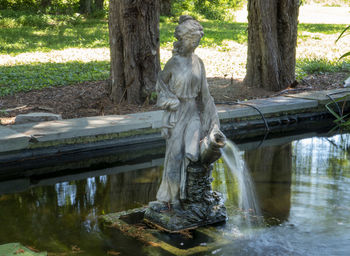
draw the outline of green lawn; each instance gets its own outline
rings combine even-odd
[[[0,97],[18,92],[43,88],[51,86],[59,86],[87,81],[107,79],[109,74],[109,63],[108,58],[98,59],[89,56],[82,60],[69,59],[65,61],[60,61],[54,56],[45,61],[41,61],[39,52],[49,52],[53,50],[58,50],[57,56],[65,56],[67,48],[94,49],[104,48],[106,52],[109,46],[108,37],[108,25],[106,19],[86,19],[80,16],[33,14],[2,10],[0,14]],[[201,43],[201,47],[225,50],[226,43],[231,41],[240,44],[247,44],[247,24],[230,22],[205,20],[200,22],[204,26],[205,36]],[[298,59],[298,75],[315,72],[332,72],[345,69],[350,72],[349,61],[338,62],[334,59],[314,58],[304,57]],[[299,24],[299,40],[305,41],[319,37],[322,42],[322,35],[337,35],[344,29],[345,25],[319,24]],[[177,24],[171,19],[162,17],[160,25],[160,41],[161,47],[170,49],[174,40],[173,32]],[[12,63],[10,59],[33,52],[26,60],[17,59]],[[34,56],[39,58],[31,60]]]
[[[41,51],[60,50],[73,47],[84,48],[88,48],[109,47],[108,36],[108,27],[107,20],[103,19],[88,19],[63,15],[56,16],[50,15],[31,15],[21,12],[16,12],[0,11],[0,54],[8,54],[13,55],[25,52]],[[205,31],[205,36],[201,42],[202,46],[209,47],[221,46],[224,40],[231,40],[240,43],[245,43],[247,40],[247,24],[221,21],[210,21],[206,20],[201,22]],[[299,24],[299,33],[304,32],[330,34],[340,33],[345,26],[332,24]],[[161,47],[169,46],[174,41],[173,32],[177,24],[170,19],[164,18],[160,25],[160,41]]]
[[[40,89],[51,86],[59,86],[72,84],[87,81],[94,81],[107,79],[109,75],[109,62],[105,61],[98,62],[89,62],[85,63],[81,62],[51,63],[34,63],[26,65],[6,66],[0,66],[0,95],[3,96],[22,91],[28,91],[34,89]]]

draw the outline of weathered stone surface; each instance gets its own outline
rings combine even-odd
[[[247,104],[256,107],[263,115],[270,114],[281,113],[291,111],[302,110],[316,108],[318,104],[317,100],[312,99],[292,98],[285,97],[281,96],[282,97],[276,97],[264,99],[259,99],[242,102],[242,105],[239,104],[235,105],[218,105],[218,113],[221,121],[224,121],[226,119],[241,118],[253,116],[259,116],[260,119],[260,114],[257,110],[252,107],[243,104]]]
[[[168,252],[172,255],[184,256],[197,255],[200,253],[210,252],[227,244],[232,242],[233,237],[228,239],[219,232],[215,231],[215,229],[203,227],[199,228],[194,231],[186,232],[178,234],[171,234],[147,227],[139,228],[143,226],[142,218],[145,211],[145,207],[99,216],[99,223],[102,231],[106,231],[106,229],[112,228],[118,230],[123,234],[128,237],[135,239],[151,246],[147,246],[150,255],[163,255],[164,251]],[[158,251],[158,249],[162,249],[162,251]],[[189,244],[186,247],[185,244]]]
[[[317,101],[321,104],[325,104],[332,101],[331,100],[330,96],[334,99],[338,99],[350,94],[350,88],[342,88],[340,89],[329,90],[317,91],[312,91],[295,94],[286,95],[287,97],[302,99],[316,100]]]
[[[26,124],[13,125],[10,129],[35,137],[38,142],[44,142],[71,139],[83,137],[114,134],[142,129],[152,129],[152,125],[156,120],[157,115],[150,114],[150,115],[145,114],[139,115],[118,115],[90,117],[85,118],[69,119],[60,120],[48,122],[42,122],[34,125],[30,123]]]
[[[212,170],[212,165],[206,166],[195,164],[191,164],[187,169],[186,199],[181,202],[181,205],[171,206],[174,208],[168,209],[166,205],[162,205],[158,202],[151,202],[145,213],[146,222],[157,225],[168,231],[175,232],[195,228],[225,221],[227,217],[225,205],[223,203],[221,194],[212,190],[211,184],[212,180],[211,174]]]
[[[166,140],[166,149],[162,181],[156,196],[157,201],[151,202],[145,213],[145,220],[152,225],[156,225],[167,231],[172,232],[225,221],[226,217],[226,210],[219,194],[212,191],[211,186],[211,163],[217,160],[220,156],[220,150],[225,144],[226,138],[220,130],[220,123],[217,111],[209,90],[203,61],[194,53],[203,35],[203,27],[189,15],[182,15],[179,19],[179,23],[175,30],[175,36],[178,41],[174,43],[173,56],[158,75],[156,87],[158,92],[157,105],[164,110],[162,121],[162,135]]]
[[[27,148],[28,144],[29,144],[30,136],[26,135],[25,134],[16,132],[6,127],[1,127],[0,125],[0,152],[8,152]]]
[[[17,115],[15,119],[15,124],[22,124],[27,123],[40,122],[58,120],[62,120],[62,119],[61,115],[57,114],[41,112],[32,112],[34,113],[23,114]]]

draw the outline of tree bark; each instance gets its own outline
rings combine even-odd
[[[160,0],[160,15],[169,16],[171,15],[171,0]]]
[[[91,4],[92,0],[79,0],[79,12],[82,14],[90,14],[91,12]]]
[[[103,10],[104,2],[104,0],[95,0],[94,4],[95,10],[100,11],[98,10]]]
[[[134,104],[141,104],[154,90],[158,73],[160,69],[159,50],[159,15],[160,7],[159,0],[111,0],[109,12],[109,32],[111,56],[111,72],[110,95],[112,100],[118,104],[125,100],[129,103]]]
[[[51,5],[51,0],[41,0],[40,4],[41,6],[41,7],[45,8]]]
[[[299,7],[299,0],[248,0],[248,46],[247,73],[244,81],[246,85],[254,87],[260,87],[271,90],[276,91],[284,89],[291,85],[295,80],[296,47],[297,37],[297,31]]]

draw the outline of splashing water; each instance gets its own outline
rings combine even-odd
[[[261,212],[258,201],[256,197],[254,185],[251,178],[248,170],[245,163],[240,154],[240,152],[236,145],[231,141],[227,140],[225,147],[221,151],[224,160],[226,164],[229,168],[232,173],[235,177],[239,186],[240,195],[239,196],[239,208],[243,210],[244,217],[248,226],[251,226],[253,222],[253,216],[254,218],[254,223],[261,224]]]

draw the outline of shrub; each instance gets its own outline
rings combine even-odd
[[[210,19],[224,20],[230,10],[239,8],[247,1],[245,0],[196,0],[192,1],[188,0],[172,0],[172,15],[177,16],[184,14],[189,14],[197,18],[202,17]]]

